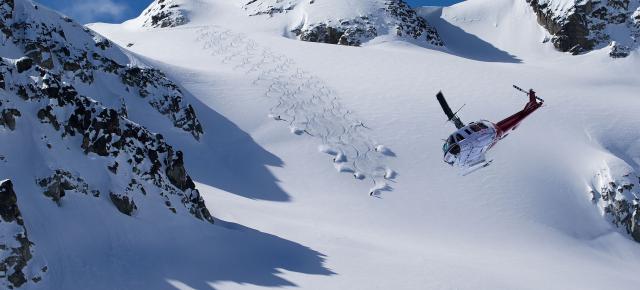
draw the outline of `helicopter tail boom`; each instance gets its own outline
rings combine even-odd
[[[496,126],[498,130],[498,135],[501,137],[509,131],[514,129],[518,126],[520,122],[542,106],[544,102],[541,98],[537,97],[535,91],[531,90],[527,92],[518,87],[514,85],[514,89],[515,88],[523,92],[526,92],[529,98],[529,102],[526,104],[524,109],[512,115],[497,123]]]

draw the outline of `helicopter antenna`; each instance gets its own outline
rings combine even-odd
[[[457,115],[457,113],[461,110],[459,110],[455,113],[452,111],[442,93],[442,92],[437,93],[437,98],[445,114],[448,118],[448,121],[452,121],[458,129],[462,128],[465,126],[464,124]]]

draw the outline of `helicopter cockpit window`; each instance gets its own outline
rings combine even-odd
[[[457,156],[460,153],[461,149],[460,151],[460,146],[457,144],[454,145],[450,148],[449,153],[450,153]]]
[[[474,132],[478,132],[482,130],[482,128],[479,124],[475,123],[474,123],[470,125],[470,127]]]
[[[482,128],[483,129],[488,129],[488,127],[483,123],[478,123],[478,126]]]
[[[448,138],[447,142],[448,146],[450,146],[456,143],[456,142],[453,135],[452,135]]]
[[[460,134],[456,134],[449,136],[449,137],[443,147],[443,151],[446,153],[449,153],[457,156],[460,152],[461,151],[460,146],[456,143],[456,139],[459,135],[461,138]]]
[[[458,133],[457,135],[456,133],[456,139],[458,142],[463,140],[465,139],[462,135]]]

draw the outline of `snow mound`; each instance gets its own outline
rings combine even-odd
[[[316,42],[354,46],[359,46],[379,36],[389,36],[399,39],[416,41],[421,44],[439,47],[444,45],[437,31],[430,25],[402,0],[376,0],[372,1],[352,0],[311,1],[291,0],[284,1],[278,0],[254,0],[244,4],[245,8],[251,16],[264,15],[286,14],[290,19],[290,25],[288,29],[294,36],[303,41]]]
[[[190,21],[187,14],[188,10],[183,7],[187,1],[183,0],[155,0],[142,14],[139,18],[138,21],[142,22],[142,27],[161,28],[182,26]]]

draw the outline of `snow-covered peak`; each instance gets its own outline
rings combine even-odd
[[[138,19],[142,26],[143,27],[163,28],[168,27],[174,27],[183,25],[189,22],[188,14],[190,1],[186,0],[156,0],[146,9],[145,9]]]
[[[287,30],[294,33],[290,35],[305,41],[358,46],[377,37],[384,36],[407,40],[415,40],[419,43],[442,47],[443,43],[436,30],[432,27],[410,7],[403,0],[310,0],[254,0],[245,2],[243,6],[250,16],[268,15],[275,17],[289,17]],[[279,16],[283,13],[287,16]]]

